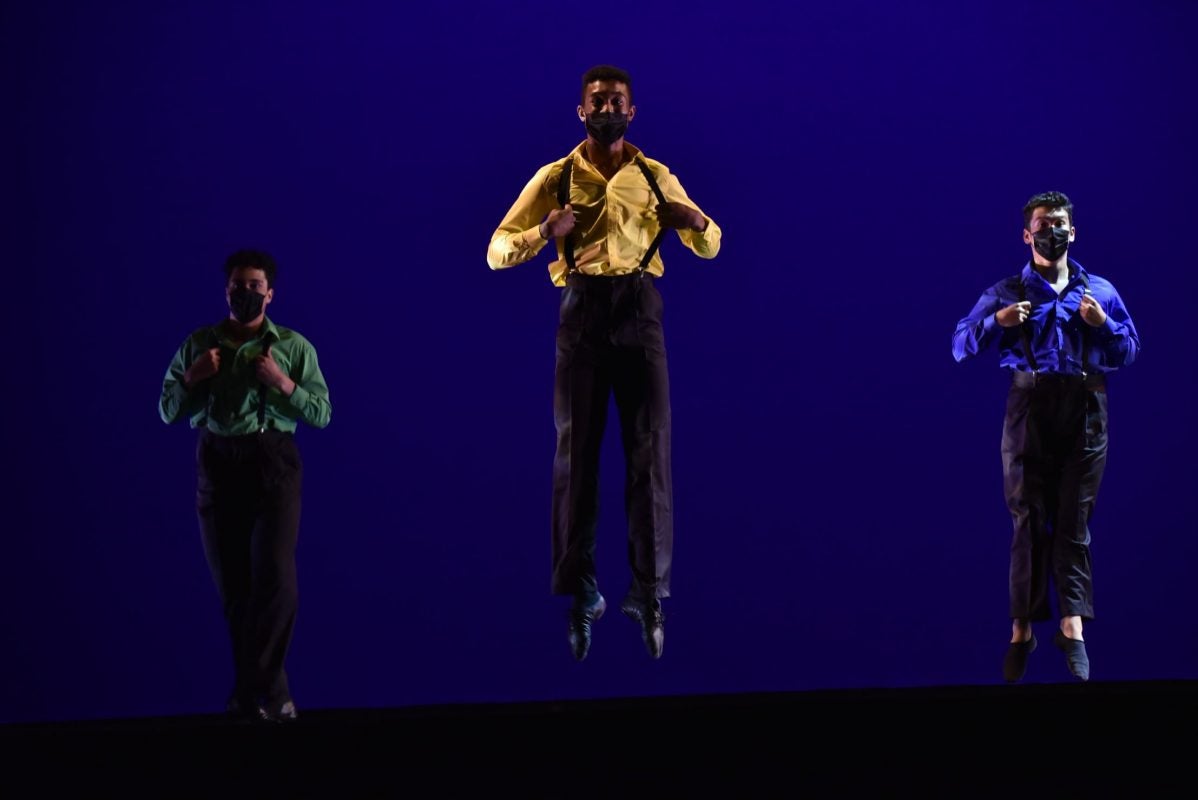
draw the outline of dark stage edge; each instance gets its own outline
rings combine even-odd
[[[1146,682],[816,691],[373,709],[302,710],[301,720],[283,727],[234,723],[219,715],[0,725],[1,797],[522,797],[856,797],[867,791],[875,796],[1010,797],[1188,797],[1196,787],[1196,680]]]

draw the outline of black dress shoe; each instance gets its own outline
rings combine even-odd
[[[660,658],[664,647],[664,614],[661,607],[660,600],[654,599],[648,602],[642,601],[629,596],[624,599],[621,606],[621,611],[630,618],[638,622],[641,626],[643,640],[650,656],[655,659]]]
[[[258,708],[260,718],[263,722],[272,723],[287,723],[296,721],[298,717],[297,709],[293,700],[287,699],[279,703],[271,703]]]
[[[1030,639],[1023,642],[1010,643],[1003,662],[1003,677],[1008,682],[1015,682],[1021,680],[1025,675],[1028,659],[1031,653],[1035,651],[1037,642],[1033,632]]]
[[[1084,641],[1068,638],[1059,629],[1054,636],[1054,644],[1065,653],[1070,671],[1075,677],[1082,681],[1088,681],[1089,675],[1089,663]]]
[[[261,719],[261,710],[256,701],[249,699],[240,697],[233,695],[227,700],[225,710],[227,715],[238,720],[249,721],[255,721]]]
[[[591,644],[592,630],[592,623],[600,619],[606,608],[606,600],[599,594],[596,601],[588,605],[575,606],[571,608],[568,614],[568,639],[573,657],[580,662],[587,656]]]

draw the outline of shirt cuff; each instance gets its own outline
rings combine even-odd
[[[309,392],[297,382],[294,389],[287,401],[298,411],[302,412],[303,408],[307,405],[309,398]]]
[[[703,215],[707,225],[703,231],[699,231],[689,228],[679,229],[678,233],[693,251],[702,257],[712,257],[718,250],[721,239],[720,229],[710,217]]]
[[[510,236],[508,240],[511,254],[515,257],[515,263],[521,263],[530,259],[538,254],[548,241],[540,236],[539,225]]]

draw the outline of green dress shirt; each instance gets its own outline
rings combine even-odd
[[[231,340],[223,323],[197,329],[180,346],[165,374],[159,409],[162,420],[169,424],[189,416],[191,428],[205,428],[219,435],[231,436],[255,433],[264,428],[293,433],[299,420],[317,428],[328,426],[331,415],[328,387],[319,367],[316,352],[311,343],[296,331],[276,325],[266,317],[256,337],[240,344]],[[264,426],[259,423],[259,407],[264,387],[256,376],[254,359],[263,353],[268,342],[273,359],[296,385],[290,397],[273,388],[266,389]],[[184,385],[184,375],[193,362],[206,351],[219,345],[221,359],[218,373],[189,387]]]

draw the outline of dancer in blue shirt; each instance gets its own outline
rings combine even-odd
[[[1089,663],[1083,639],[1083,622],[1093,618],[1089,520],[1105,466],[1107,451],[1107,375],[1135,360],[1140,348],[1139,337],[1121,297],[1110,282],[1090,273],[1067,254],[1076,237],[1071,201],[1059,191],[1034,195],[1025,206],[1023,240],[1031,249],[1031,261],[1018,273],[986,289],[970,313],[958,323],[952,340],[955,360],[966,361],[991,345],[997,345],[1000,366],[1012,373],[1002,439],[1004,490],[1013,522],[1009,585],[1012,638],[1004,660],[1004,679],[1019,681],[1037,644],[1031,623],[1051,619],[1050,584],[1054,585],[1060,620],[1053,642],[1065,653],[1072,675],[1088,681]]]

